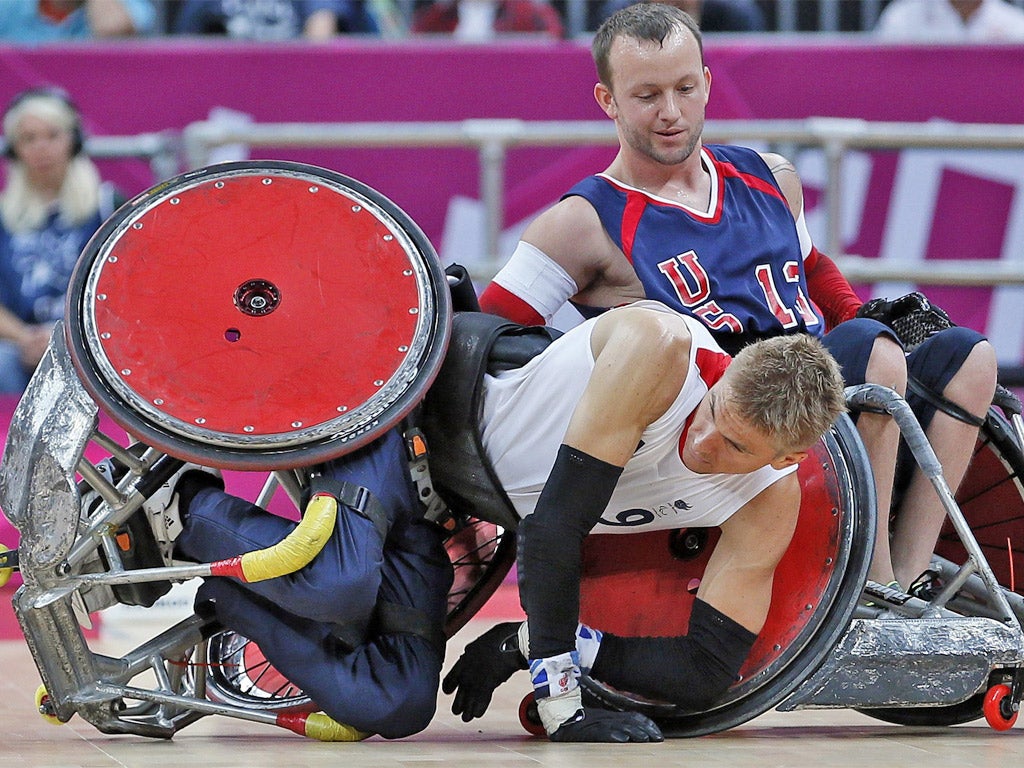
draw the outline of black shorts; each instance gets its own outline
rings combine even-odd
[[[933,393],[940,395],[954,375],[958,372],[977,343],[986,339],[983,335],[969,328],[953,327],[939,332],[927,339],[907,356],[908,375]],[[891,328],[875,320],[864,318],[855,318],[839,325],[826,335],[822,341],[840,364],[846,385],[865,384],[866,367],[872,346],[878,337],[884,335],[899,343]],[[896,486],[893,507],[898,506],[897,500],[909,483],[915,463],[906,443],[901,440],[900,453],[897,463]],[[907,401],[924,429],[928,428],[937,408],[932,403],[910,392],[907,396]],[[855,421],[857,414],[851,414]]]

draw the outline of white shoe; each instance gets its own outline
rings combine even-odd
[[[179,506],[179,496],[176,490],[177,484],[186,473],[195,471],[204,472],[218,479],[223,488],[223,480],[221,471],[192,463],[186,463],[151,496],[143,504],[141,509],[150,525],[164,561],[168,565],[172,564],[174,544],[183,529]]]

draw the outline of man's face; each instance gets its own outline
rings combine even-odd
[[[709,70],[703,66],[697,40],[686,30],[676,30],[661,44],[621,36],[614,40],[610,52],[611,89],[600,83],[595,87],[595,96],[608,116],[615,120],[623,146],[663,165],[674,165],[688,158],[699,145],[709,93],[711,76]]]
[[[690,470],[699,474],[746,474],[769,464],[779,468],[794,463],[787,457],[781,457],[769,436],[742,420],[729,403],[727,377],[718,382],[708,393],[699,405],[685,434],[681,455],[683,462]]]

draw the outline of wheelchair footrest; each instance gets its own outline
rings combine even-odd
[[[963,701],[984,688],[992,670],[999,667],[1015,667],[1024,663],[1024,636],[1016,628],[988,618],[957,617],[933,619],[855,619],[825,662],[777,707],[781,712],[809,708],[881,707],[953,704]]]

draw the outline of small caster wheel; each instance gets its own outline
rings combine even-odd
[[[14,571],[14,567],[4,567],[0,569],[0,587],[4,586],[9,580]],[[0,554],[10,551],[8,547],[0,543]]]
[[[519,715],[520,723],[529,734],[536,736],[546,736],[546,731],[540,718],[534,694],[530,692],[522,700],[519,707]]]
[[[1004,684],[991,686],[985,695],[983,703],[983,713],[988,724],[994,729],[1000,731],[1007,730],[1013,726],[1018,716],[1018,712],[1011,697],[1011,690],[1009,686]]]
[[[52,725],[63,725],[62,721],[56,716],[56,711],[49,695],[44,685],[41,684],[36,690],[35,695],[35,702],[38,712],[46,721]]]

